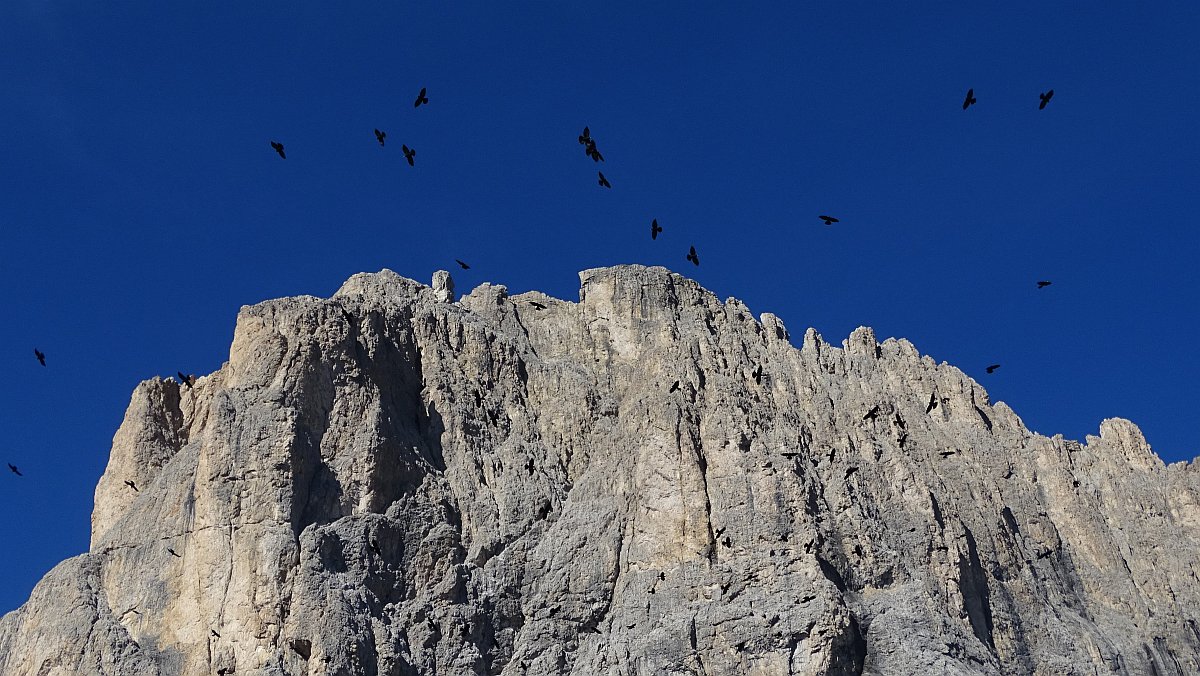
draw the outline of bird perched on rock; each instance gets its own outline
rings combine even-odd
[[[1039,106],[1039,111],[1045,108],[1053,96],[1055,91],[1051,89],[1046,92],[1039,94],[1040,101]]]
[[[376,128],[374,132],[377,141],[381,147],[385,145],[386,132],[384,132]]]
[[[697,254],[694,246],[690,246],[689,254],[686,259],[698,267],[699,263]]]
[[[467,270],[465,269],[470,269],[470,266],[461,260],[455,259],[456,262],[462,269]]]
[[[662,227],[658,224],[656,219],[652,220],[651,228],[652,240],[656,240],[658,234],[662,232]]]
[[[599,178],[598,182],[601,187],[611,188],[611,185],[602,172],[598,172],[598,176]]]
[[[276,151],[281,158],[286,159],[286,155],[285,153],[283,144],[275,141],[271,141],[270,144],[272,148]]]
[[[994,364],[987,367],[986,366],[986,371],[988,374],[992,374],[996,369],[1000,368],[1000,364]]]
[[[1039,289],[1044,288],[1052,284],[1052,282],[1048,281],[1038,281],[1037,284],[1037,288]]]
[[[426,94],[426,88],[422,87],[419,93],[414,102],[414,108],[416,108],[423,104],[428,104],[429,100]]]
[[[136,492],[139,492],[134,482],[129,480],[124,480],[124,484],[132,489]]]
[[[823,215],[819,215],[819,219],[823,220],[825,225],[831,225],[840,222],[839,219],[831,216]]]
[[[407,161],[411,166],[415,166],[414,160],[415,156],[415,150],[410,148],[402,143],[402,151]]]
[[[973,88],[968,90],[961,109],[966,110],[971,105],[977,103],[977,100],[974,96],[973,92]]]
[[[46,366],[45,359],[45,354],[41,352],[36,348],[34,348],[34,353],[37,360],[42,366]]]
[[[8,467],[12,473],[18,476],[24,476],[14,464],[8,463]]]

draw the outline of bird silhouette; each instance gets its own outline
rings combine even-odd
[[[129,480],[125,480],[123,483],[137,492],[139,492],[139,491],[134,482]]]
[[[455,259],[456,263],[463,269],[465,270],[470,269],[470,266],[461,260]]]
[[[973,88],[968,90],[961,109],[965,110],[971,105],[977,103],[977,100],[974,96],[973,92]]]
[[[1040,101],[1039,106],[1039,111],[1045,108],[1053,96],[1055,91],[1051,89],[1046,92],[1039,94]]]
[[[183,558],[171,548],[167,548],[168,553],[172,556],[179,558]]]
[[[181,372],[177,372],[177,376],[179,379],[180,384],[186,385],[188,389],[192,389],[196,381],[196,375],[186,375]]]
[[[928,415],[938,404],[936,391],[931,393],[931,396],[925,411]]]
[[[286,159],[286,155],[285,153],[283,144],[275,141],[271,141],[270,144],[272,148],[276,151],[281,158]]]
[[[546,306],[540,303],[534,301],[530,301],[530,305],[536,309],[541,310],[547,309],[546,308]]]
[[[8,467],[12,473],[18,476],[24,476],[14,464],[8,463]]]
[[[376,128],[374,131],[375,136],[378,142],[381,147],[385,145],[386,132],[384,132]]]
[[[674,382],[669,390],[669,394],[679,390],[680,388],[680,381],[676,380]]]
[[[602,172],[598,172],[599,181],[598,182],[601,187],[611,188],[611,185]]]
[[[426,94],[426,88],[422,87],[419,93],[414,102],[414,108],[418,107],[423,104],[428,104],[429,100]]]
[[[987,367],[986,368],[986,372],[991,375],[994,371],[1000,367],[1000,364],[994,364]]]
[[[415,150],[410,148],[402,143],[402,151],[407,161],[411,166],[415,166],[414,160],[415,154]]]
[[[213,629],[210,629],[211,635],[217,638],[221,638],[221,635]]]
[[[754,380],[756,384],[761,384],[761,380],[763,372],[761,365],[758,365],[752,374]]]
[[[658,224],[656,219],[652,219],[652,226],[651,228],[652,240],[656,240],[658,234],[662,232],[663,229]]]
[[[585,150],[585,154],[593,159],[594,162],[601,162],[605,160],[599,151],[594,141],[589,140],[589,142]]]
[[[870,420],[874,421],[877,417],[880,410],[880,406],[876,405],[871,409],[863,416],[863,420]]]
[[[578,140],[579,144],[586,145],[591,142],[590,131],[589,127],[585,126],[581,134],[579,135]]]
[[[831,216],[823,215],[819,215],[819,219],[823,220],[825,225],[831,225],[840,222],[839,219]]]
[[[1043,288],[1052,284],[1052,282],[1048,281],[1038,281],[1037,284],[1037,288],[1039,289]]]
[[[45,359],[45,354],[41,352],[36,348],[34,348],[34,353],[37,360],[42,366],[46,366]]]
[[[689,254],[686,259],[694,264],[694,265],[699,266],[699,262],[697,254],[694,246],[690,246]]]

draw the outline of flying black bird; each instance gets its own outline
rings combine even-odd
[[[612,187],[608,180],[607,180],[602,172],[598,172],[599,181],[598,182],[601,187],[611,188]]]
[[[455,259],[456,262],[462,269],[467,270],[465,269],[470,269],[470,266],[462,261],[457,259]]]
[[[931,393],[931,396],[929,402],[925,411],[928,415],[938,404],[936,393],[936,391]]]
[[[378,142],[381,146],[385,145],[386,132],[384,132],[376,128],[374,131],[375,136]]]
[[[965,110],[971,105],[977,103],[977,100],[974,96],[973,92],[973,88],[968,90],[962,106],[963,110]]]
[[[402,143],[402,151],[405,156],[407,161],[411,166],[415,166],[414,160],[415,154],[415,150],[410,148]]]
[[[211,635],[217,638],[221,638],[221,635],[213,629],[210,629]]]
[[[690,250],[688,255],[686,259],[698,267],[699,263],[697,254],[694,246],[690,246]]]
[[[880,409],[880,405],[876,405],[871,409],[863,416],[863,420],[870,420],[874,421],[876,419]]]
[[[186,375],[181,372],[177,372],[177,376],[181,384],[186,385],[188,389],[192,389],[196,381],[196,375]]]
[[[831,216],[823,215],[819,215],[819,219],[823,220],[825,225],[831,225],[839,222],[839,219]]]
[[[994,371],[1000,367],[1000,364],[994,364],[987,367],[986,368],[986,372],[989,374],[993,373]]]
[[[429,100],[426,94],[426,88],[422,87],[417,97],[414,102],[414,108],[418,107],[423,104],[428,104]]]
[[[135,483],[129,480],[125,480],[123,483],[137,492],[139,492],[137,487],[136,487]]]
[[[758,365],[755,370],[752,374],[754,380],[757,384],[761,384],[761,380],[763,372],[762,370],[762,366]]]
[[[669,394],[679,390],[680,388],[680,383],[677,379],[673,384],[669,390]]]
[[[168,553],[172,556],[179,558],[183,558],[171,548],[167,548]]]
[[[1039,106],[1039,110],[1044,109],[1054,95],[1054,90],[1050,88],[1047,92],[1039,94],[1040,101]]]
[[[604,161],[604,157],[600,154],[594,141],[589,141],[586,149],[585,154],[590,157],[596,162],[600,162]]]
[[[656,240],[658,235],[663,229],[658,224],[656,219],[652,219],[652,226],[651,228],[652,240]]]
[[[530,301],[530,305],[536,309],[541,310],[547,309],[546,308],[546,306],[540,303],[534,301]]]
[[[1048,281],[1038,281],[1037,284],[1037,288],[1039,289],[1043,288],[1052,284],[1052,282]]]
[[[39,363],[43,366],[45,366],[45,354],[41,352],[36,348],[34,350],[35,357]]]
[[[18,476],[24,476],[14,464],[8,463],[8,467],[12,473]]]
[[[578,138],[578,142],[582,145],[586,145],[592,142],[590,135],[590,131],[589,127],[585,126],[582,133]]]
[[[278,153],[281,158],[286,159],[286,157],[283,144],[275,141],[271,141],[270,144],[273,149]]]

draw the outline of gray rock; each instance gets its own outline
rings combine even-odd
[[[1085,443],[1038,436],[961,371],[921,355],[907,340],[879,340],[863,327],[835,348],[810,329],[797,349],[775,315],[755,316],[736,298],[722,303],[694,282],[660,268],[626,266],[584,271],[578,304],[484,284],[453,305],[452,279],[439,271],[432,289],[389,272],[355,275],[330,300],[298,296],[241,309],[228,363],[187,390],[166,379],[138,386],[96,491],[91,551],[51,570],[24,606],[0,619],[0,674],[561,674],[1191,674],[1200,672],[1199,473],[1194,464],[1162,465],[1132,422],[1107,419]]]

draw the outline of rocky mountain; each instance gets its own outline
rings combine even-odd
[[[519,674],[1200,674],[1200,471],[1194,463],[1163,466],[1131,422],[1112,418],[1083,443],[1035,434],[961,371],[861,327],[837,348],[809,329],[795,348],[783,323],[661,268],[624,266],[582,272],[579,303],[484,284],[457,302],[447,272],[427,287],[388,271],[353,276],[332,298],[292,297],[242,308],[227,364],[190,386],[156,378],[137,387],[95,494],[91,549],[47,573],[24,606],[0,619],[0,673],[7,675],[112,674],[412,675]]]

